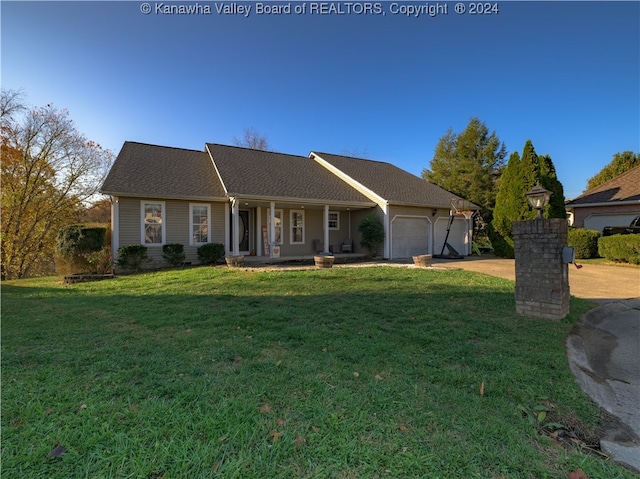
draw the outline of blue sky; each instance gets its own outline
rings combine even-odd
[[[180,5],[176,1],[150,2],[151,14],[141,13],[142,1],[114,2],[1,2],[2,88],[23,90],[30,105],[52,104],[67,109],[80,132],[117,153],[125,140],[202,150],[205,142],[230,144],[250,126],[267,136],[272,150],[306,156],[311,150],[340,153],[346,150],[361,152],[371,159],[388,161],[418,176],[431,160],[436,144],[449,128],[461,132],[471,117],[478,117],[503,140],[509,153],[521,150],[529,138],[538,153],[551,155],[568,198],[575,197],[616,152],[640,150],[640,2],[497,2],[499,13],[488,15],[455,14],[455,2],[440,2],[441,15],[412,17],[395,13],[391,2],[380,2],[381,14],[302,14],[256,15],[257,2],[234,2],[252,8],[251,15],[220,15],[215,6],[226,2],[188,1],[186,5],[210,6],[211,15],[166,15],[156,12],[156,5]],[[276,2],[309,9],[314,2]],[[423,5],[427,2],[409,1],[401,4]]]

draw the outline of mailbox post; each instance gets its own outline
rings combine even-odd
[[[573,262],[573,255],[571,250],[567,248],[567,221],[561,218],[547,219],[542,217],[541,212],[552,194],[537,184],[527,195],[532,207],[538,210],[538,218],[530,221],[513,222],[513,231],[516,277],[515,297],[517,314],[529,317],[560,320],[568,314],[570,297],[568,275],[568,263]]]

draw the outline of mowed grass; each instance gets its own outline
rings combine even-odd
[[[588,303],[572,298],[572,315],[559,323],[516,316],[512,282],[466,272],[383,267],[293,271],[239,270],[206,267],[119,277],[110,281],[64,286],[55,278],[6,282],[2,286],[2,478],[566,478],[571,470],[582,469],[590,479],[633,477],[629,472],[584,450],[557,445],[528,422],[521,409],[550,408],[549,419],[580,429],[580,434],[595,434],[601,413],[579,389],[568,367],[564,342],[572,323],[589,308]],[[57,445],[66,449],[60,458],[49,456]]]

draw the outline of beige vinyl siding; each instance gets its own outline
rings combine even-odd
[[[189,220],[191,203],[208,204],[211,208],[210,242],[224,244],[225,225],[224,220],[225,203],[216,203],[199,201],[195,202],[186,200],[162,200],[119,197],[119,228],[120,234],[119,245],[124,246],[134,244],[141,244],[141,201],[163,201],[165,206],[162,217],[166,227],[166,236],[163,243],[179,243],[184,245],[186,261],[195,264],[199,263],[197,255],[197,246],[190,246],[190,233]],[[153,259],[148,268],[157,268],[168,266],[162,257],[162,245],[147,245],[149,258]]]
[[[384,222],[384,214],[380,207],[375,207],[375,208],[353,211],[351,213],[351,224],[354,252],[364,254],[368,253],[367,249],[362,246],[361,245],[362,236],[358,229],[360,224],[364,219],[364,218],[373,213],[377,215],[378,219],[382,222]],[[384,256],[384,242],[379,247],[377,253],[378,258]]]

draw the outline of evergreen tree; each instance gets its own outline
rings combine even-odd
[[[450,129],[439,141],[436,147],[433,158],[430,163],[430,170],[424,169],[422,173],[423,178],[480,206],[482,216],[489,220],[495,204],[495,199],[497,191],[496,180],[504,166],[506,151],[495,132],[490,133],[486,125],[477,118],[472,118],[463,132],[456,134]]]
[[[588,180],[586,191],[594,188],[639,165],[640,165],[640,154],[635,154],[631,151],[627,151],[620,153],[616,153],[613,157],[612,161],[608,164],[597,174]]]
[[[543,216],[547,218],[566,218],[565,203],[562,184],[558,180],[554,165],[549,155],[537,156],[531,140],[527,140],[523,149],[522,157],[516,152],[512,154],[501,178],[490,233],[491,239],[495,253],[501,256],[513,257],[513,249],[512,230],[513,222],[534,219],[538,213],[531,208],[525,194],[538,183],[543,187],[553,193],[549,203],[543,211]]]
[[[566,218],[565,200],[563,186],[560,182],[557,177],[556,171],[550,155],[538,156],[539,164],[539,173],[538,180],[542,187],[552,192],[549,204],[544,208],[543,216],[550,218]]]
[[[521,219],[521,214],[525,209],[527,200],[521,193],[524,189],[524,182],[521,173],[521,162],[520,155],[516,152],[511,154],[501,177],[499,190],[496,199],[496,205],[493,214],[492,228],[495,232],[504,237],[510,237],[512,229],[512,222]]]

